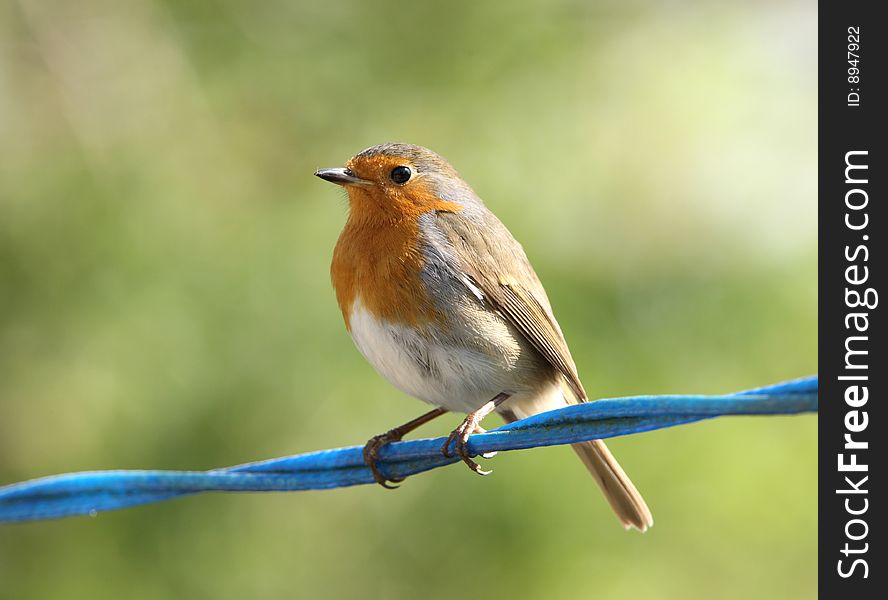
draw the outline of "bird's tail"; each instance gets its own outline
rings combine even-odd
[[[653,517],[645,501],[625,472],[602,440],[595,440],[571,445],[595,479],[618,518],[626,529],[633,527],[643,532],[653,525]]]
[[[633,527],[643,532],[653,525],[652,515],[645,501],[625,472],[602,440],[595,440],[571,445],[592,475],[619,519],[626,529]],[[497,410],[506,421],[510,422],[569,404],[575,403],[574,395],[563,382],[533,397],[514,398]]]

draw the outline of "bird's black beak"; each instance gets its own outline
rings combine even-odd
[[[313,174],[320,178],[335,184],[344,186],[355,185],[360,185],[364,186],[372,184],[371,182],[360,178],[356,176],[349,169],[343,168],[327,168],[318,170]]]

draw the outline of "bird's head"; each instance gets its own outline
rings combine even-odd
[[[447,161],[432,151],[420,146],[400,143],[385,143],[363,150],[348,161],[344,168],[329,168],[316,170],[315,175],[327,181],[343,186],[347,191],[352,210],[387,218],[398,218],[408,215],[417,215],[433,210],[459,211],[468,202],[480,202],[471,189]]]

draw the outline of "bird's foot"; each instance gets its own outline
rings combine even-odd
[[[366,443],[363,449],[363,458],[365,463],[371,471],[374,479],[379,485],[387,489],[397,489],[399,485],[392,485],[388,482],[397,483],[403,482],[403,478],[388,478],[378,469],[378,453],[381,448],[392,442],[401,441],[404,433],[396,428],[379,435],[373,437]]]
[[[442,454],[446,457],[450,458],[450,445],[455,442],[455,452],[470,469],[476,473],[483,476],[488,475],[493,472],[490,470],[483,470],[478,463],[473,460],[468,449],[468,442],[469,436],[473,433],[484,433],[485,431],[478,423],[483,417],[475,413],[470,413],[465,419],[449,436],[441,449]],[[484,458],[491,458],[496,453],[487,453],[480,455]]]
[[[372,438],[365,445],[363,451],[363,458],[365,463],[370,469],[374,479],[378,484],[387,489],[395,489],[399,486],[389,485],[389,481],[396,483],[402,482],[404,478],[387,478],[379,469],[377,464],[379,450],[389,443],[402,440],[403,436],[421,426],[446,413],[444,408],[435,408],[419,417]]]

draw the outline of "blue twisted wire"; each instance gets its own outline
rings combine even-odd
[[[273,459],[207,471],[151,471],[143,470],[84,472],[46,477],[0,487],[0,522],[18,522],[88,514],[162,501],[184,495],[210,491],[295,491],[332,488],[373,483],[373,477],[363,461],[361,445]],[[729,395],[663,395],[605,399],[543,413],[469,438],[469,450],[475,454],[571,443],[631,434],[684,424],[724,415],[771,415],[816,412],[818,408],[818,377],[812,376]],[[393,443],[380,450],[380,469],[391,478],[401,478],[456,462],[458,458],[446,458],[439,452],[445,438],[437,438]]]

